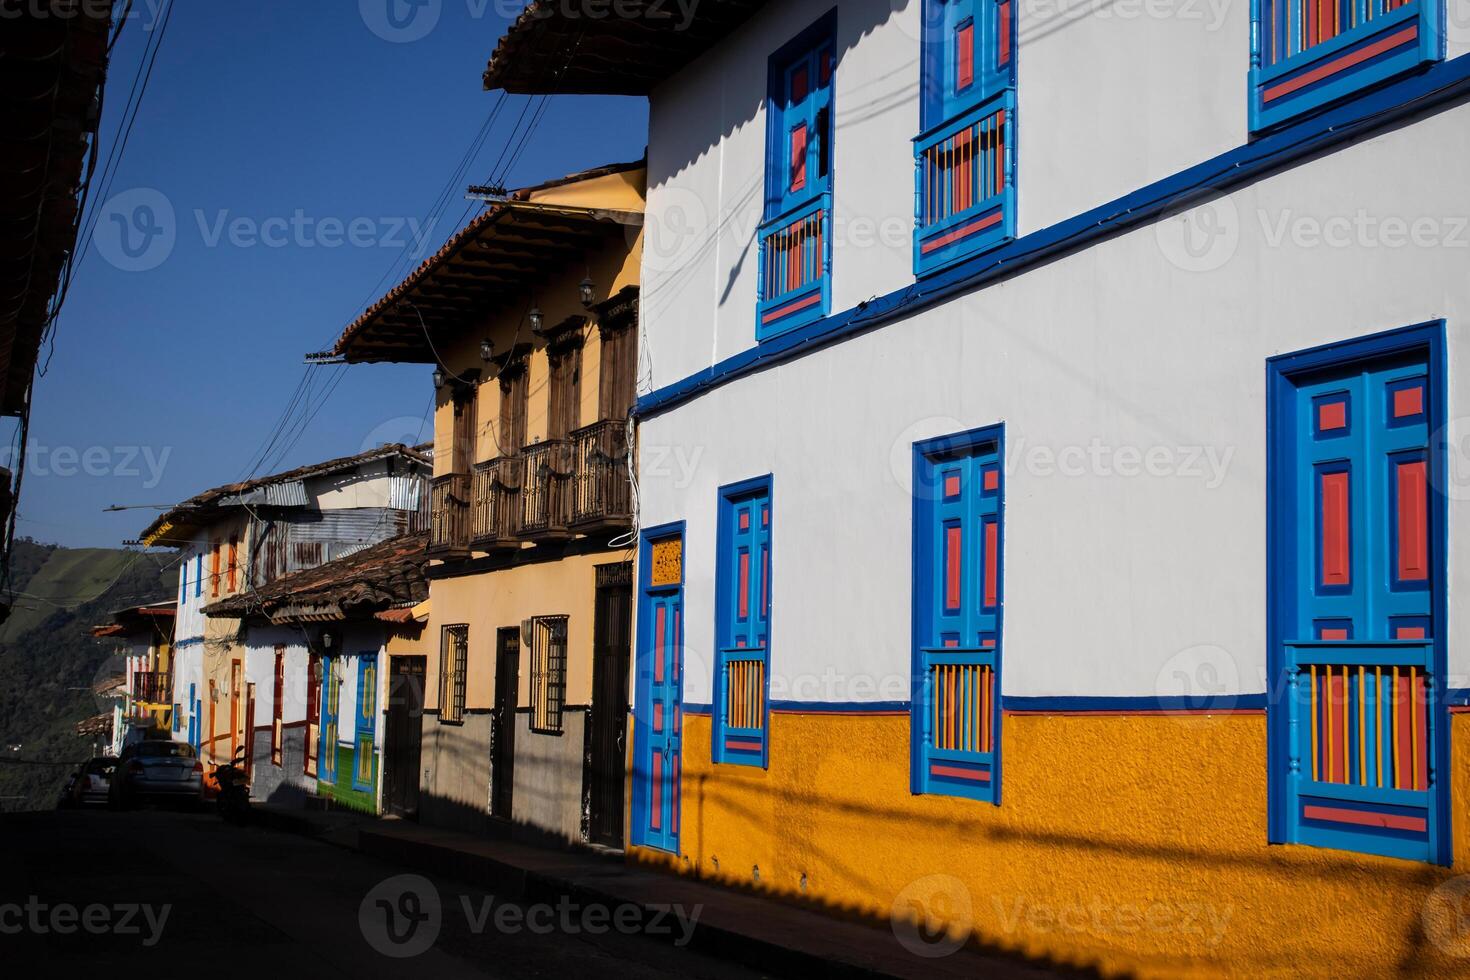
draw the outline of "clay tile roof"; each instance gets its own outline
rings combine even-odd
[[[330,351],[307,355],[313,359],[342,358],[350,362],[438,363],[428,334],[462,328],[471,318],[481,319],[498,305],[521,300],[529,286],[563,269],[565,264],[610,240],[626,237],[627,227],[642,225],[642,213],[530,201],[534,193],[584,180],[643,168],[644,161],[601,166],[516,191],[474,218],[407,277],[348,325]]]
[[[331,562],[280,578],[257,589],[204,607],[207,616],[240,618],[259,615],[274,622],[332,621],[371,615],[388,609],[419,604],[428,597],[428,585],[423,573],[428,536],[425,531],[387,540]]]
[[[703,0],[685,7],[667,0],[622,0],[604,16],[592,17],[579,4],[556,0],[533,0],[498,42],[483,77],[485,87],[520,94],[594,94],[647,95],[656,84],[678,71],[731,32],[764,5],[765,0]]]

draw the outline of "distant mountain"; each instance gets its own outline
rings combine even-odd
[[[18,538],[12,554],[10,586],[14,605],[10,618],[0,627],[0,810],[49,809],[71,768],[90,754],[90,745],[75,734],[76,723],[106,709],[93,692],[94,681],[112,652],[112,644],[91,637],[90,627],[107,621],[112,610],[170,598],[175,578],[171,554],[115,549],[69,549]]]

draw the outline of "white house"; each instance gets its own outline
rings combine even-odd
[[[1117,969],[1168,972],[1184,966],[1358,974],[1403,967],[1443,971],[1465,943],[1436,888],[1470,865],[1463,769],[1469,626],[1453,613],[1470,595],[1453,570],[1466,555],[1461,382],[1470,366],[1469,36],[1463,3],[1240,3],[1080,4],[989,0],[792,0],[701,5],[682,18],[642,5],[597,20],[537,1],[496,48],[485,83],[511,90],[646,95],[650,110],[641,339],[639,608],[629,841],[639,858],[903,922],[926,918],[990,944]]]

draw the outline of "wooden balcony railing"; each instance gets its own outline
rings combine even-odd
[[[589,530],[598,526],[628,526],[632,517],[632,499],[628,470],[629,450],[627,421],[613,419],[601,421],[572,432],[573,461],[571,523],[579,530]]]
[[[523,463],[519,456],[503,456],[476,465],[473,480],[473,501],[471,541],[476,550],[493,550],[518,547],[519,542],[517,536],[520,526],[520,493]]]
[[[544,538],[568,536],[571,498],[568,485],[571,474],[571,442],[564,440],[549,440],[526,447],[520,455],[523,461],[521,491],[521,533],[527,536]]]
[[[1013,160],[1011,127],[1013,96],[1008,90],[935,129],[915,140],[916,186],[915,271],[921,275],[1002,242],[1012,234],[1014,210],[1012,184]]]
[[[431,489],[429,552],[438,555],[463,554],[468,552],[470,525],[470,475],[465,473],[454,473],[434,478]]]
[[[172,676],[170,671],[140,671],[133,674],[132,694],[134,702],[146,702],[152,704],[172,704]]]
[[[830,194],[821,194],[808,202],[764,223],[759,231],[759,298],[757,314],[757,337],[763,339],[819,318],[826,313],[829,301],[831,240],[830,225]]]

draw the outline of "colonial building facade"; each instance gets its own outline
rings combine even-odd
[[[428,546],[429,608],[418,815],[425,822],[560,844],[592,842],[622,846],[632,590],[631,408],[634,400],[644,170],[639,163],[604,167],[511,193],[477,217],[409,277],[349,325],[328,357],[353,362],[395,361],[433,365],[436,402],[434,473]]]
[[[1195,967],[1355,974],[1448,967],[1424,913],[1434,888],[1470,866],[1465,794],[1467,631],[1455,555],[1466,556],[1456,396],[1470,357],[1464,160],[1470,152],[1470,40],[1435,0],[1331,6],[1267,0],[1194,16],[1185,4],[1128,16],[994,0],[792,0],[701,6],[682,34],[648,17],[573,18],[551,3],[534,2],[494,53],[486,84],[516,92],[623,93],[649,98],[648,214],[642,275],[637,613],[629,835],[637,859],[886,918],[923,917],[984,942],[1103,967],[1157,973]]]
[[[208,764],[228,761],[244,750],[247,772],[254,769],[256,742],[254,720],[275,699],[274,664],[265,666],[263,652],[251,664],[242,616],[259,589],[290,574],[310,569],[407,532],[427,500],[429,456],[400,445],[390,445],[297,469],[207,490],[162,514],[139,536],[143,545],[179,548],[179,591],[173,664],[174,737],[192,743]],[[312,788],[317,775],[313,749],[318,734],[308,729],[292,736],[302,739],[300,784]],[[301,663],[297,689],[305,692],[305,662]],[[205,612],[209,606],[219,607],[221,616]]]

